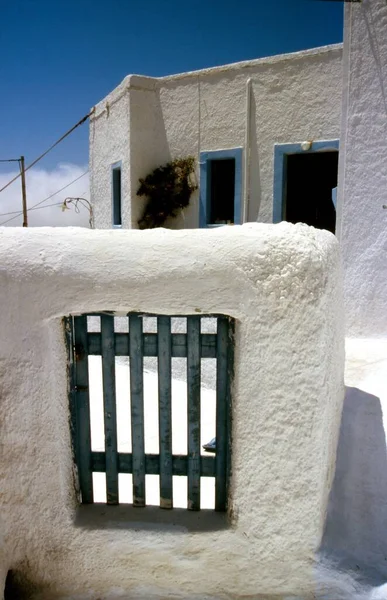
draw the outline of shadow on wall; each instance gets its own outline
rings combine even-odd
[[[38,584],[29,580],[21,571],[9,571],[6,578],[4,590],[4,600],[29,600],[37,594],[44,592],[49,592],[48,586],[42,582]]]
[[[347,387],[342,418],[337,457],[336,473],[330,497],[324,536],[321,551],[326,555],[335,560],[339,569],[352,571],[363,581],[372,585],[379,585],[387,580],[387,462],[386,439],[383,423],[381,403],[379,398],[356,388]]]
[[[155,169],[166,164],[171,160],[171,156],[163,114],[160,100],[159,91],[147,92],[147,94],[152,93],[153,99],[153,103],[148,109],[148,113],[143,109],[143,105],[137,100],[136,104],[131,105],[132,110],[131,135],[131,227],[136,229],[139,228],[138,221],[142,218],[148,200],[144,197],[139,197],[137,194],[140,184],[140,178],[144,178]],[[133,115],[143,114],[145,115],[145,122],[135,118]]]
[[[183,97],[187,103],[186,110],[165,116],[159,99],[160,108],[162,121],[167,141],[171,159],[186,158],[192,155],[195,159],[195,174],[193,177],[195,183],[198,187],[192,194],[190,200],[189,205],[174,218],[168,218],[165,223],[165,227],[171,229],[189,229],[199,227],[200,178],[200,132],[202,124],[200,119],[201,109],[201,84],[199,78],[197,82],[197,93],[196,100],[192,100],[191,93],[192,84],[189,78],[186,82],[179,80],[175,82],[170,82],[167,87],[169,92],[178,94],[179,90],[183,93]]]

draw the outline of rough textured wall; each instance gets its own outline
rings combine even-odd
[[[130,109],[129,96],[127,92],[128,78],[126,78],[115,91],[114,96],[106,98],[98,107],[90,121],[89,167],[90,171],[90,191],[94,214],[94,225],[98,228],[112,228],[112,177],[111,168],[112,164],[121,161],[121,176],[122,194],[121,198],[122,210],[122,221],[123,227],[131,227],[130,174]]]
[[[272,222],[273,172],[274,144],[300,142],[304,140],[339,139],[341,102],[342,76],[341,61],[342,47],[338,45],[189,73],[156,79],[131,76],[125,80],[130,98],[130,133],[131,199],[136,216],[141,207],[135,195],[139,177],[143,177],[153,168],[173,158],[192,155],[199,159],[199,152],[239,147],[244,147],[246,130],[246,85],[248,78],[252,79],[252,100],[250,114],[250,172],[249,179],[250,199],[248,221]],[[172,228],[197,227],[199,216],[198,193],[195,193],[188,208],[181,217],[167,223]],[[112,102],[121,92],[117,88],[105,99]],[[108,195],[103,200],[99,195],[95,202],[110,204],[112,198]],[[96,139],[105,137],[105,130],[96,128]],[[105,101],[96,106],[96,115],[104,111]],[[96,181],[99,177],[99,170],[93,167],[93,176]],[[97,228],[103,223],[96,218]],[[132,219],[132,225],[136,227],[137,219]],[[95,152],[91,142],[91,154]]]
[[[387,203],[387,28],[387,6],[384,0],[366,0],[360,4],[351,4],[346,7],[345,24],[344,65],[345,69],[342,129],[342,151],[340,163],[339,208],[341,216],[340,236],[345,270],[345,292],[347,331],[350,336],[387,336],[387,262],[386,258],[387,244],[387,210],[382,210],[382,205]]]
[[[0,574],[13,568],[35,587],[28,598],[142,598],[160,597],[221,599],[273,594],[302,595],[312,591],[312,558],[320,543],[334,466],[336,445],[343,397],[343,343],[338,244],[330,233],[284,223],[189,231],[95,231],[75,229],[5,229],[0,232],[0,301],[4,308],[0,315],[0,385],[2,460],[0,464],[1,491]],[[103,310],[183,314],[198,312],[228,314],[236,319],[230,527],[197,531],[186,523],[202,517],[189,513],[180,525],[141,523],[141,515],[134,524],[129,515],[116,522],[114,509],[105,515],[109,522],[102,528],[92,517],[82,526],[74,522],[76,509],[70,441],[65,348],[60,318],[66,314]]]

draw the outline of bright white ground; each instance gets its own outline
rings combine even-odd
[[[368,584],[379,586],[387,580],[387,340],[364,340],[348,339],[346,343],[346,366],[345,379],[347,387],[338,450],[336,474],[330,499],[325,532],[322,548],[324,554],[333,560],[333,565],[353,572]],[[128,363],[123,359],[117,359],[116,384],[118,419],[118,441],[119,451],[131,451],[129,420],[130,403]],[[186,453],[186,413],[186,383],[180,379],[182,371],[181,365],[176,371],[172,389],[173,453]],[[153,363],[145,373],[144,383],[146,434],[146,453],[158,453],[157,377]],[[93,435],[92,444],[94,450],[104,450],[102,395],[102,377],[99,357],[90,357],[91,401]],[[215,392],[208,387],[202,389],[202,443],[209,441],[215,434]],[[174,477],[174,506],[186,507],[186,480],[182,477]],[[212,480],[202,479],[202,506],[212,509],[214,501],[214,488]],[[159,505],[158,476],[147,476],[147,503]],[[131,475],[120,475],[120,502],[131,502]],[[95,501],[106,501],[104,474],[95,474]],[[337,594],[337,598],[371,598],[369,594],[356,596],[350,584],[343,581],[343,595]],[[382,595],[376,597],[387,600],[387,591],[383,590]]]
[[[368,339],[347,339],[346,344],[346,363],[345,380],[347,389],[343,412],[337,459],[336,473],[330,500],[325,533],[323,543],[323,550],[330,557],[336,557],[340,565],[345,569],[349,569],[367,582],[377,586],[387,581],[387,445],[386,441],[387,425],[387,340]],[[376,596],[387,600],[387,591],[385,588],[381,596]]]

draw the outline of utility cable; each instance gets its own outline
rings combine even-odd
[[[86,115],[77,123],[63,135],[43,153],[39,156],[30,164],[25,168],[25,172],[31,168],[45,156],[55,147],[61,142],[69,135],[79,126],[83,124],[90,116],[93,112],[93,110]],[[10,185],[20,177],[21,173],[19,173],[4,186],[0,189],[0,193],[6,189]]]
[[[87,170],[75,179],[44,199],[27,209],[27,212],[34,209],[64,190],[77,181],[83,177],[89,172]],[[7,215],[13,214],[14,216],[4,222],[0,223],[0,227],[1,226],[11,221],[24,213],[21,212],[12,212],[0,214],[0,217],[5,216],[9,216]],[[61,204],[63,203],[58,203]]]

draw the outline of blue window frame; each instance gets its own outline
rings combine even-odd
[[[303,151],[301,143],[275,145],[274,156],[274,176],[273,199],[273,223],[281,222],[285,217],[287,178],[287,156],[295,154],[309,154],[317,152],[339,151],[339,140],[324,141],[312,142],[309,149]]]
[[[121,170],[121,161],[114,163],[111,167],[111,178],[112,200],[112,223],[113,227],[122,227],[122,193]]]
[[[215,226],[228,223],[237,224],[241,224],[242,192],[242,148],[235,148],[226,150],[203,152],[200,155],[200,201],[199,224],[200,228]],[[217,178],[222,178],[222,167],[225,168],[224,172],[227,180],[234,182],[233,189],[233,197],[231,197],[231,202],[233,199],[233,209],[222,206],[223,214],[219,215],[221,219],[216,219],[216,212],[220,206],[217,201],[217,193],[215,187]],[[225,215],[224,212],[225,208],[231,214]],[[225,164],[218,164],[223,160]]]

